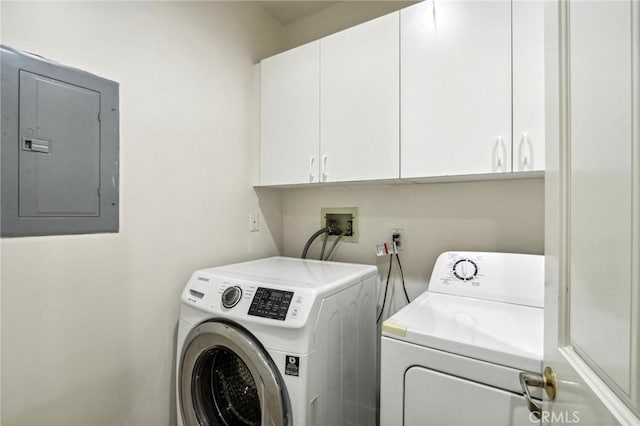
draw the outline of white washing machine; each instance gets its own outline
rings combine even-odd
[[[372,266],[277,257],[196,271],[183,291],[177,346],[177,397],[179,426],[212,425],[373,425],[376,420],[376,296],[377,268]]]
[[[381,426],[413,425],[530,425],[538,422],[529,412],[519,381],[521,371],[538,373],[542,372],[543,339],[544,257],[535,255],[469,252],[446,252],[438,257],[426,292],[383,323],[383,333],[381,345]],[[539,391],[533,396],[541,397]]]

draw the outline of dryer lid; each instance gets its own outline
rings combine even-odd
[[[526,371],[541,371],[543,352],[543,332],[544,310],[539,308],[430,292],[425,292],[419,298],[384,322],[383,327],[383,335],[415,344]]]

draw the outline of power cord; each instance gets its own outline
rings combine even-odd
[[[392,268],[393,256],[390,256],[390,260],[386,282],[383,299],[383,302],[382,307],[377,317],[376,324],[379,323],[384,311],[386,304],[387,293],[389,286],[391,272]]]
[[[403,273],[403,269],[400,260],[399,255],[396,250],[395,256],[397,260],[401,276],[403,292],[407,301],[407,303],[411,303],[411,301],[409,297],[406,289],[404,276]]]
[[[386,299],[390,281],[390,277],[392,269],[394,254],[398,263],[402,284],[403,292],[405,297],[408,304],[412,302],[411,301],[407,293],[405,282],[402,265],[396,247],[394,247],[395,253],[390,254],[390,260],[388,273],[386,282],[385,287],[383,299],[383,304],[380,312],[378,315],[376,323],[379,323],[384,311],[386,304]]]

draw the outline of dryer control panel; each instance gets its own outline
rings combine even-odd
[[[284,285],[254,282],[245,279],[211,275],[198,270],[191,278],[182,295],[183,303],[213,314],[219,314],[231,320],[245,321],[272,325],[277,324],[281,327],[296,328],[304,326],[313,308],[316,297],[315,293],[312,289],[298,288],[288,288]]]
[[[429,291],[460,296],[539,307],[544,307],[544,256],[538,255],[507,253],[483,252],[444,252],[437,258],[429,284]]]

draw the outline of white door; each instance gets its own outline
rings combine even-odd
[[[544,423],[615,424],[640,424],[640,287],[639,283],[640,145],[638,138],[638,81],[639,5],[637,1],[575,1],[546,4],[547,163],[546,184],[546,236],[545,364],[553,368],[557,376],[557,393],[555,400],[545,399],[541,415]]]
[[[395,12],[321,39],[321,166],[323,182],[351,181],[399,178],[399,12]]]
[[[319,42],[316,41],[263,60],[261,64],[261,120],[260,185],[267,185],[313,183],[319,181],[319,139],[320,135],[319,124]]]
[[[511,2],[503,0],[493,1],[473,1],[429,0],[401,10],[401,178],[453,175],[511,172]]]

